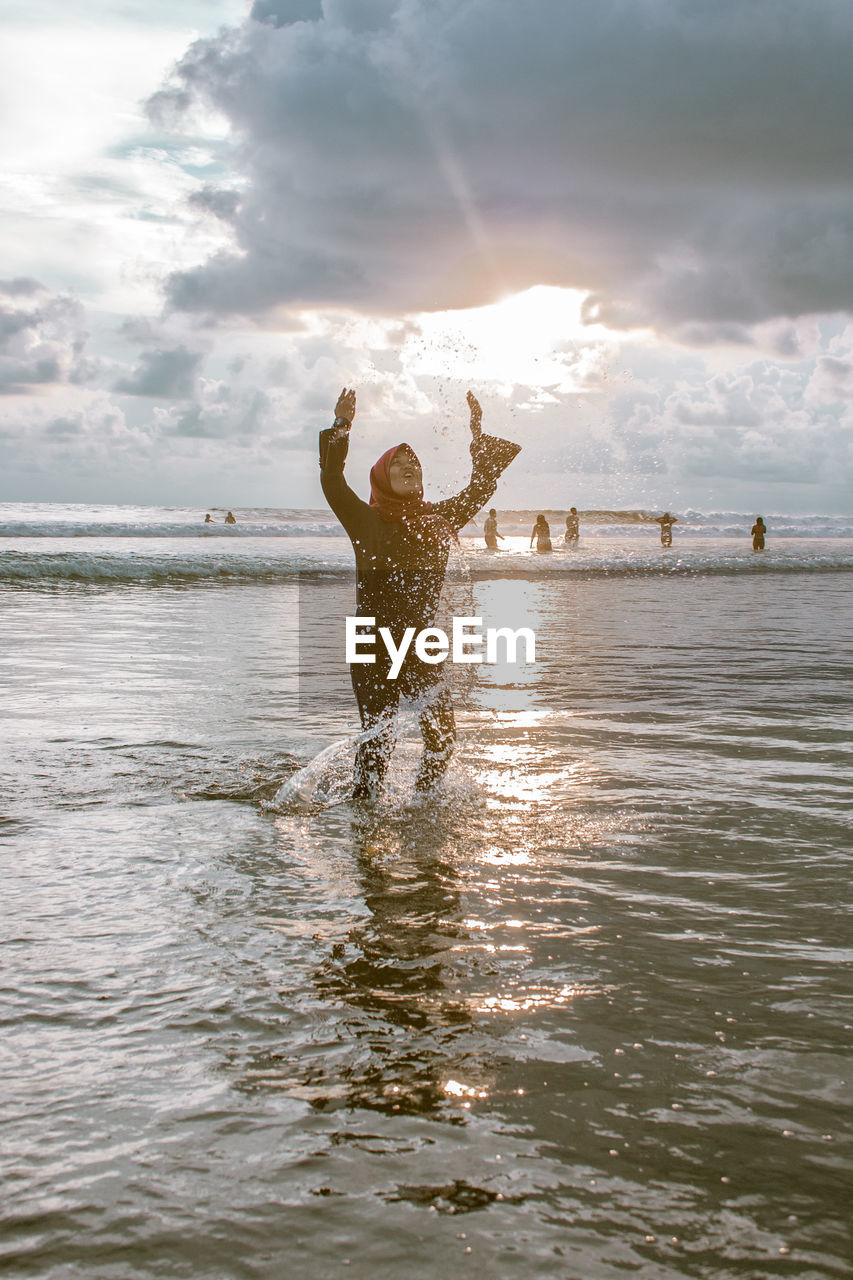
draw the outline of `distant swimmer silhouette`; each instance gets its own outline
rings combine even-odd
[[[396,444],[382,454],[370,470],[370,502],[365,502],[348,486],[343,473],[356,406],[356,391],[344,388],[338,398],[333,426],[319,433],[321,484],[326,499],[352,542],[356,564],[356,615],[374,620],[371,628],[387,627],[399,653],[407,627],[418,631],[433,626],[446,573],[450,546],[458,541],[458,531],[474,517],[496,490],[498,479],[521,449],[519,445],[482,433],[482,408],[469,390],[472,470],[469,485],[455,496],[439,502],[424,501],[421,464],[409,444]],[[353,798],[373,800],[382,784],[394,745],[397,710],[400,696],[416,700],[424,751],[415,786],[425,792],[445,774],[457,735],[451,694],[442,677],[443,664],[423,662],[413,647],[407,650],[396,678],[390,678],[391,660],[387,643],[374,646],[375,663],[351,663],[350,672],[363,732],[355,760]]]
[[[490,550],[499,550],[497,543],[497,539],[504,540],[502,535],[498,532],[497,525],[497,513],[495,509],[490,509],[488,516],[484,524],[484,536],[486,548]]]
[[[207,513],[204,519],[204,523],[208,524],[209,523],[213,523],[212,517],[211,517],[210,513]]]
[[[753,541],[753,551],[763,551],[765,547],[766,526],[761,515],[757,515],[756,521],[751,530]]]
[[[552,552],[552,547],[550,533],[550,528],[544,514],[540,514],[537,519],[532,532],[530,542],[531,549],[535,539],[536,547],[537,552]]]
[[[237,521],[232,512],[229,510],[225,518],[224,523],[228,525],[236,525]]]
[[[666,511],[662,517],[655,518],[661,529],[661,545],[665,547],[672,547],[672,526],[677,522],[677,518]]]
[[[579,519],[576,508],[573,505],[570,509],[570,513],[566,518],[566,529],[564,537],[564,544],[570,544],[579,540]]]

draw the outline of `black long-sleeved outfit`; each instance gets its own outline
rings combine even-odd
[[[418,631],[433,625],[445,576],[449,551],[447,544],[418,537],[400,521],[390,521],[356,495],[343,477],[349,438],[334,439],[334,427],[320,433],[321,484],[326,499],[352,541],[356,564],[356,616],[375,617],[375,627],[387,626],[398,646],[407,626]],[[383,644],[376,644],[374,664],[351,664],[351,676],[363,730],[371,731],[360,744],[356,758],[355,795],[371,795],[385,775],[394,741],[394,719],[400,696],[416,699],[425,751],[416,786],[428,788],[446,769],[456,736],[451,696],[442,679],[442,664],[426,664],[417,657],[412,643],[396,680],[389,679],[390,658]],[[455,533],[471,520],[495,492],[499,476],[520,450],[518,445],[482,434],[471,442],[472,470],[470,483],[456,496],[433,504],[431,514],[442,517]]]

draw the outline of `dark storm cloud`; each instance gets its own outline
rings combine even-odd
[[[82,306],[66,295],[53,295],[37,281],[27,278],[0,281],[0,394],[24,394],[53,384],[86,382],[95,374],[95,364],[84,355],[88,334],[83,330],[84,318]]]
[[[188,398],[193,394],[196,373],[202,358],[201,353],[191,351],[183,346],[170,349],[156,348],[140,353],[139,363],[130,376],[119,379],[114,388],[118,392],[125,394],[166,398]]]
[[[591,311],[614,324],[728,325],[853,307],[853,182],[849,162],[849,121],[853,112],[853,8],[836,0],[602,0],[356,0],[257,0],[245,24],[193,45],[154,107],[178,112],[198,101],[214,106],[229,119],[238,143],[237,170],[245,185],[239,203],[221,198],[235,229],[235,249],[170,279],[169,293],[175,307],[212,312],[255,312],[280,304],[349,304],[376,311],[474,305],[510,289],[546,282],[588,289]]]
[[[200,190],[191,194],[188,199],[190,206],[202,212],[207,213],[223,221],[230,222],[234,220],[239,206],[239,194],[233,190],[206,186]]]
[[[251,18],[258,22],[268,22],[275,26],[282,26],[300,21],[312,21],[322,16],[322,7],[321,0],[255,0],[251,10]]]

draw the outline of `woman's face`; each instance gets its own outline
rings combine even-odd
[[[419,496],[422,492],[422,473],[420,464],[417,457],[411,449],[404,446],[398,450],[388,468],[389,481],[394,494],[401,498]]]

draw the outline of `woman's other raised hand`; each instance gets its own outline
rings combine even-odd
[[[482,410],[478,401],[473,392],[469,390],[466,396],[470,411],[470,427],[472,435],[476,440],[481,435],[482,429]]]

